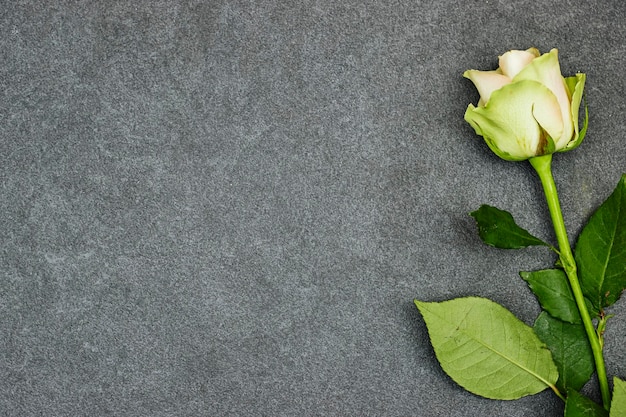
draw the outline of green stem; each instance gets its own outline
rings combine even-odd
[[[561,393],[555,385],[549,385],[550,389],[564,402],[566,401],[566,397]]]
[[[560,258],[561,263],[568,277],[569,281],[593,353],[604,409],[609,410],[611,400],[601,343],[588,311],[577,275],[577,268],[567,234],[555,184],[551,169],[552,154],[531,158],[529,161],[538,174],[542,184],[551,216],[559,248]]]

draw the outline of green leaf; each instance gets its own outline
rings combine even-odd
[[[564,393],[569,389],[578,390],[589,380],[595,369],[593,354],[587,339],[586,333],[582,324],[574,324],[566,323],[551,316],[545,312],[541,312],[534,325],[534,330],[537,335],[549,348],[559,373],[557,384],[558,390]]]
[[[531,272],[520,272],[520,276],[526,281],[533,292],[537,297],[543,309],[549,313],[554,317],[569,323],[581,323],[581,318],[565,272],[559,269],[549,269]]]
[[[608,417],[607,411],[599,405],[588,398],[573,390],[568,391],[568,395],[566,400],[564,416],[567,417]]]
[[[436,303],[414,301],[426,323],[434,350],[443,369],[451,378],[468,391],[487,398],[507,400],[534,394],[554,385],[558,377],[557,369],[547,348],[539,339],[531,328],[519,320],[508,310],[496,303],[485,298],[467,297]]]
[[[621,417],[626,416],[626,382],[616,377],[614,379],[614,388],[610,411],[610,417]]]
[[[487,244],[498,248],[507,249],[516,249],[531,246],[549,246],[548,244],[533,236],[528,232],[517,225],[510,213],[488,205],[482,205],[479,209],[469,214],[476,220],[479,230],[479,234],[482,240]]]
[[[580,280],[584,295],[588,298],[597,310],[610,306],[618,300],[622,292],[626,287],[626,174],[624,174],[611,196],[598,208],[582,231],[578,239],[575,252],[575,256],[578,267]]]

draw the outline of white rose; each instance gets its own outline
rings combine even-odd
[[[503,159],[517,161],[561,151],[568,151],[579,145],[585,134],[587,123],[586,117],[583,128],[579,130],[578,117],[586,76],[580,72],[572,77],[565,78],[561,75],[557,50],[553,49],[548,53],[541,55],[537,49],[531,48],[525,51],[512,50],[499,57],[499,69],[492,71],[467,70],[463,75],[474,83],[480,95],[478,106],[469,105],[465,114],[465,119],[486,142],[493,151]]]

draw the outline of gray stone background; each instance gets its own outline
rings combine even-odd
[[[460,76],[466,68],[495,69],[498,55],[509,49],[559,48],[563,74],[588,73],[589,134],[579,150],[556,156],[554,167],[568,225],[573,237],[596,206],[607,197],[625,170],[626,3],[617,0],[359,1],[2,1],[0,8],[0,415],[7,416],[554,416],[562,414],[562,404],[549,392],[511,402],[486,400],[464,391],[442,372],[412,299],[437,300],[476,294],[500,302],[530,325],[540,309],[517,272],[551,266],[555,256],[541,248],[505,252],[481,244],[469,213],[484,202],[511,211],[521,225],[544,239],[554,240],[539,183],[528,164],[506,162],[495,157],[462,119],[467,104],[479,98],[471,83]],[[626,302],[616,304],[606,340],[608,374],[625,377]],[[584,391],[598,398],[594,382]]]

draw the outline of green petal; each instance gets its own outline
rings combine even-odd
[[[562,76],[558,59],[558,50],[554,49],[547,53],[534,60],[514,77],[513,82],[524,80],[530,80],[539,82],[550,90],[556,97],[563,122],[563,130],[560,136],[552,136],[557,143],[559,149],[564,147],[571,141],[574,136],[574,129],[571,112],[570,95],[566,82]]]
[[[585,75],[580,73],[576,76],[566,77],[565,80],[566,85],[570,94],[570,96],[574,96],[576,86],[578,82],[578,75]]]
[[[482,135],[490,148],[500,157],[507,160],[524,160],[535,156],[554,152],[554,143],[550,136],[561,133],[552,126],[540,126],[537,119],[546,114],[551,113],[550,109],[558,105],[556,98],[549,89],[534,81],[521,81],[507,85],[492,93],[489,103],[484,107],[476,108],[470,104],[465,114],[465,119],[475,130],[477,134]]]
[[[580,144],[584,138],[586,132],[587,114],[582,131],[579,127],[579,112],[586,80],[586,74],[582,73],[579,73],[572,77],[567,77],[565,80],[571,95],[571,113],[575,131],[574,138],[562,151],[568,151],[573,149],[580,145]],[[587,113],[586,108],[584,113]]]

